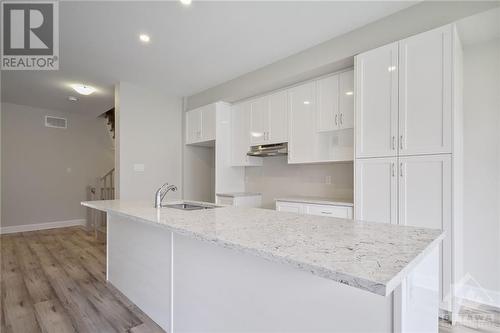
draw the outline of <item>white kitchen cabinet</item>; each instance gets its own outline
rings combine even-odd
[[[250,102],[250,121],[251,145],[260,145],[287,142],[288,138],[287,91],[281,91],[258,98]]]
[[[456,28],[452,25],[444,26],[356,56],[356,105],[355,109],[356,127],[355,195],[356,219],[371,220],[423,227],[442,229],[447,233],[441,249],[442,261],[440,281],[441,285],[441,308],[456,314],[458,309],[451,286],[459,282],[463,275],[461,264],[453,258],[459,258],[462,245],[462,179],[460,171],[462,167],[462,148],[463,133],[461,99],[461,68],[462,50]],[[396,164],[397,183],[387,174],[392,171],[395,160]],[[377,161],[385,161],[384,168],[372,165]],[[381,113],[385,115],[385,123],[376,122]],[[390,159],[383,156],[395,156]]]
[[[354,83],[353,70],[350,70],[321,79],[316,82],[317,96],[317,113],[316,120],[318,132],[323,132],[344,129],[352,129],[354,126]]]
[[[447,26],[401,40],[399,46],[399,155],[433,154],[440,153],[451,153],[452,117],[452,26]]]
[[[351,206],[319,204],[309,203],[293,202],[277,200],[276,203],[276,211],[289,212],[300,214],[322,216],[349,219],[353,219],[353,209]]]
[[[196,109],[186,112],[186,143],[188,144],[192,143],[197,142],[201,139],[201,109]]]
[[[288,119],[287,96],[287,90],[281,91],[269,95],[268,106],[268,112],[269,114],[267,119],[269,124],[268,128],[266,144],[273,144],[277,143],[288,142]]]
[[[250,101],[250,131],[251,139],[250,141],[251,145],[260,145],[266,143],[268,128],[268,114],[269,100],[268,96],[264,96],[257,99]]]
[[[316,82],[310,82],[292,88],[288,90],[289,126],[290,130],[289,132],[288,159],[289,163],[305,163],[315,161],[316,137]]]
[[[350,129],[354,128],[354,70],[349,70],[339,74],[339,124],[341,129]]]
[[[399,157],[399,224],[427,228],[440,229],[448,231],[446,237],[441,246],[442,263],[444,266],[442,270],[443,274],[440,283],[441,299],[450,293],[451,269],[451,254],[452,206],[451,202],[452,190],[451,154],[442,154],[440,155],[429,155],[405,157]]]
[[[226,194],[216,194],[216,204],[221,205],[238,207],[257,208],[261,207],[262,203],[262,195],[258,193],[230,193]]]
[[[305,214],[310,215],[324,216],[348,219],[352,219],[353,217],[352,211],[352,207],[344,206],[322,205],[311,204],[307,204],[305,207]]]
[[[286,202],[277,201],[276,204],[276,210],[282,212],[289,212],[299,214],[303,214],[303,204]]]
[[[336,130],[340,128],[339,96],[339,75],[333,75],[328,77],[318,80],[316,84],[317,94],[317,108],[316,121],[317,131],[320,132]]]
[[[250,142],[250,103],[247,102],[232,105],[231,116],[231,166],[261,166],[263,162],[261,157],[248,156],[247,153],[251,145]]]
[[[356,158],[391,156],[397,156],[398,116],[398,43],[396,42],[364,53],[357,56],[355,61],[356,81],[356,103],[355,107],[356,117],[355,135],[356,139]]]
[[[216,103],[207,105],[186,112],[186,144],[200,144],[209,142],[215,140],[216,114]]]
[[[355,162],[355,219],[374,222],[397,224],[398,201],[397,172],[397,158],[393,157],[381,158],[357,159]]]

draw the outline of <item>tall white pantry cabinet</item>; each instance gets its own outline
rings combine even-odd
[[[355,62],[355,219],[362,220],[443,229],[447,235],[442,245],[440,278],[442,315],[456,312],[456,306],[453,294],[463,274],[461,265],[462,213],[462,141],[461,72],[462,54],[461,45],[454,26],[448,25],[357,55]]]

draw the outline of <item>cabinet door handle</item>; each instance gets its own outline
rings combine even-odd
[[[329,212],[321,211],[321,214],[331,215],[332,213],[333,212]]]
[[[392,177],[395,177],[395,163],[392,163]]]
[[[400,150],[401,150],[405,149],[403,147],[403,135],[400,135]]]
[[[392,150],[393,150],[397,149],[395,147],[395,136],[392,136]]]
[[[342,127],[343,123],[343,113],[341,113],[340,116],[340,124]]]
[[[335,117],[335,125],[338,126],[338,114],[336,114]]]
[[[403,164],[404,163],[400,162],[400,176],[403,177]]]

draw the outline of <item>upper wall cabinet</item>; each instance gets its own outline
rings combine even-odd
[[[433,154],[438,153],[451,153],[452,99],[452,29],[449,25],[445,27],[434,30],[400,41],[399,46],[399,155]]]
[[[350,70],[339,74],[339,124],[341,129],[350,129],[354,128],[354,70]]]
[[[354,127],[354,102],[353,71],[351,70],[324,78],[317,81],[317,111],[316,124],[318,132],[322,132],[343,129],[349,129]]]
[[[261,97],[250,102],[250,123],[251,145],[259,145],[286,142],[288,141],[288,123],[287,100],[287,91],[281,91],[279,92]]]
[[[210,104],[196,109],[191,110],[186,112],[186,144],[201,144],[213,141],[215,140],[215,116],[216,104]]]
[[[398,77],[397,73],[398,57],[398,43],[393,43],[356,56],[356,154],[356,158],[368,157],[396,156],[398,116]]]
[[[231,120],[231,166],[258,166],[262,165],[262,158],[249,156],[247,154],[251,145],[250,142],[250,102],[245,102],[243,103],[232,105]]]
[[[329,131],[339,129],[339,75],[334,75],[318,80],[316,85],[317,91],[317,111],[316,124],[318,132]]]
[[[404,156],[424,154],[451,153],[452,128],[452,26],[446,26],[361,54],[356,57],[356,158],[402,155]]]
[[[316,82],[311,82],[298,86],[294,87],[288,90],[288,95],[290,135],[288,150],[288,161],[291,163],[305,163],[315,161],[316,127],[315,117],[316,113]]]

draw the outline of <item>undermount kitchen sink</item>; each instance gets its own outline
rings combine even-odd
[[[193,203],[175,203],[171,204],[167,204],[161,206],[167,208],[171,208],[183,210],[195,210],[210,209],[217,208],[217,206]]]

